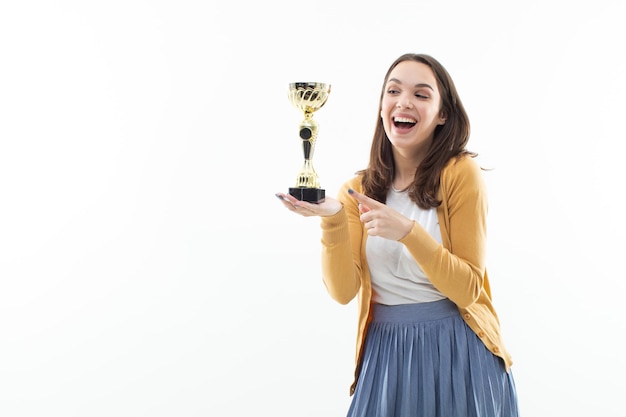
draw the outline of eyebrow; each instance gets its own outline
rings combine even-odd
[[[434,91],[433,87],[426,83],[419,83],[414,85],[416,86],[414,87],[420,88],[425,87],[430,89],[433,91]],[[399,79],[394,78],[390,78],[387,83],[391,82],[395,82],[399,84],[403,84],[402,83]]]

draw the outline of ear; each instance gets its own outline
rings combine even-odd
[[[439,117],[439,125],[444,125],[446,121],[447,118],[445,113],[442,112]]]

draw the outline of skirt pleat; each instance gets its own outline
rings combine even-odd
[[[492,354],[462,319],[455,304],[446,299],[434,302],[391,306],[375,304],[373,308],[373,319],[368,330],[356,388],[348,413],[348,417],[518,417],[518,409],[514,380],[511,371],[507,372],[503,360]]]

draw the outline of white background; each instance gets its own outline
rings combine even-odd
[[[440,60],[453,76],[473,124],[469,149],[479,152],[490,194],[488,269],[505,339],[515,361],[513,368],[523,416],[624,416],[624,330],[624,130],[626,62],[623,46],[626,9],[622,1],[313,1],[5,1],[0,6],[0,416],[77,416],[343,416],[349,404],[357,305],[339,306],[325,293],[319,270],[319,221],[287,213],[273,194],[292,186],[303,159],[296,128],[302,116],[287,100],[288,82],[319,81],[333,84],[327,105],[314,116],[321,126],[313,164],[330,196],[352,173],[366,165],[383,77],[391,61],[404,52],[427,52]]]

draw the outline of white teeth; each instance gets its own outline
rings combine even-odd
[[[411,118],[401,117],[394,117],[394,121],[396,122],[405,123],[416,123],[416,120]]]

